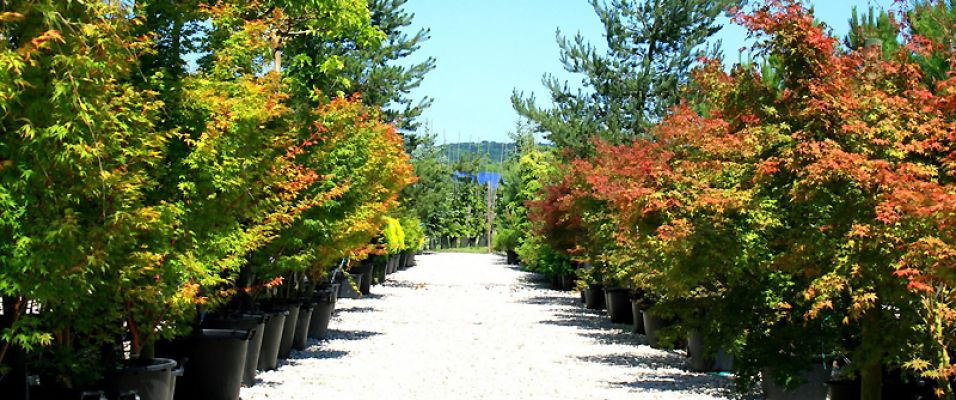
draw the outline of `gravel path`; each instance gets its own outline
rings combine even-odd
[[[500,256],[465,254],[436,254],[418,256],[418,266],[392,275],[386,285],[373,287],[370,298],[340,300],[327,340],[313,341],[305,352],[296,352],[276,370],[259,374],[257,386],[242,389],[242,399],[469,399],[730,399],[730,378],[687,372],[682,352],[655,350],[646,345],[642,336],[627,333],[629,326],[612,324],[597,312],[585,310],[578,302],[577,293],[548,290],[535,276],[505,264]]]

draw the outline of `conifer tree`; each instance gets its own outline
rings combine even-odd
[[[570,40],[558,32],[558,43],[561,49],[561,61],[568,72],[582,75],[582,88],[576,91],[566,82],[562,83],[553,75],[545,75],[543,81],[555,105],[552,109],[537,106],[535,96],[516,92],[511,100],[518,113],[534,122],[557,146],[570,148],[579,154],[588,148],[589,138],[594,135],[613,141],[644,134],[647,128],[662,117],[668,109],[679,101],[681,87],[687,83],[690,71],[702,56],[714,56],[718,46],[707,42],[719,29],[715,19],[735,1],[729,0],[612,0],[608,2],[591,0],[591,4],[604,26],[608,50],[603,53],[579,34]]]

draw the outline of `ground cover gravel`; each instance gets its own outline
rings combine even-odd
[[[503,256],[447,253],[417,256],[418,266],[393,274],[385,285],[373,287],[371,296],[363,299],[340,299],[327,339],[312,342],[306,351],[296,352],[275,371],[260,373],[256,386],[242,389],[241,399],[549,399],[721,399],[733,397],[729,377],[688,372],[682,351],[663,351],[650,348],[642,336],[629,333],[629,326],[610,323],[606,317],[580,306],[578,293],[549,290],[537,276],[505,264]]]

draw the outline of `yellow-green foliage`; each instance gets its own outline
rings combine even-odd
[[[385,226],[383,230],[383,233],[386,240],[386,246],[389,253],[393,254],[398,253],[406,249],[405,237],[405,233],[399,220],[391,217],[385,217]]]
[[[405,234],[405,248],[402,250],[418,251],[424,246],[425,240],[424,229],[419,219],[411,216],[405,216],[400,219],[401,226]]]

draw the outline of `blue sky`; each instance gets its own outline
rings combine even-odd
[[[549,98],[541,83],[542,75],[547,72],[574,83],[581,79],[563,72],[559,59],[559,50],[555,40],[555,30],[560,29],[567,37],[579,32],[592,43],[603,44],[602,27],[587,0],[407,0],[406,9],[416,15],[413,29],[431,27],[431,37],[414,56],[413,60],[430,56],[436,58],[437,68],[428,75],[420,88],[413,93],[414,97],[430,96],[435,102],[424,114],[423,120],[438,137],[439,143],[489,140],[494,141],[508,141],[508,132],[513,130],[518,117],[511,106],[510,97],[514,89],[537,93],[539,100]],[[840,37],[846,33],[852,5],[863,7],[870,5],[889,7],[893,0],[813,0],[817,18],[829,24]],[[718,34],[729,60],[737,60],[739,49],[745,45],[746,31],[724,21],[724,29]]]

